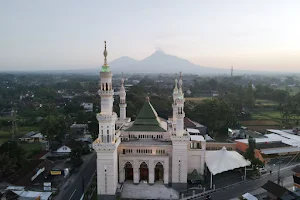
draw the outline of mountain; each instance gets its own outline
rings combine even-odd
[[[139,61],[135,59],[131,58],[127,56],[123,56],[123,57],[118,58],[109,63],[109,65],[110,65],[117,69],[121,68],[125,66],[131,66],[137,64]]]
[[[225,69],[213,68],[199,66],[194,64],[187,60],[171,55],[167,54],[162,51],[158,50],[148,57],[144,59],[139,61],[129,57],[122,57],[115,60],[109,63],[111,70],[115,72],[136,73],[177,73],[180,71],[187,73],[215,74],[216,72],[221,73],[229,73],[229,70]]]

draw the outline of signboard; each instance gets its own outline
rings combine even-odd
[[[31,181],[35,180],[36,178],[37,177],[43,172],[45,171],[45,167],[44,167],[40,169],[39,169],[35,175],[33,177],[32,175]]]
[[[50,174],[53,175],[61,175],[61,171],[50,171]]]
[[[51,191],[51,182],[44,182],[43,187],[44,185],[44,191]]]

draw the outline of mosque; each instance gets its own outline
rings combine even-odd
[[[97,119],[99,123],[99,133],[98,137],[93,143],[93,147],[97,154],[97,192],[100,199],[115,199],[117,189],[119,185],[125,182],[135,184],[146,183],[150,186],[156,184],[163,184],[176,190],[182,190],[187,188],[188,174],[196,170],[200,174],[204,174],[206,147],[206,142],[202,136],[190,135],[185,126],[184,121],[185,117],[184,106],[185,100],[182,85],[183,84],[181,74],[179,80],[175,79],[175,85],[173,91],[173,102],[170,107],[173,111],[173,116],[167,120],[159,117],[155,109],[151,104],[149,97],[146,98],[143,106],[136,117],[135,121],[131,121],[130,117],[126,117],[126,92],[124,86],[124,79],[121,80],[121,85],[119,93],[120,99],[120,117],[113,111],[114,91],[112,84],[112,73],[107,62],[107,56],[106,43],[105,41],[104,62],[100,74],[99,90],[98,93],[101,98],[101,112],[97,114]]]

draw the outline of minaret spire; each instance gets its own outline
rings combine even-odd
[[[124,76],[122,71],[121,82],[121,88],[124,88]]]
[[[120,92],[119,96],[120,94],[120,105],[119,103],[120,111],[120,119],[121,121],[125,121],[126,119],[126,106],[127,108],[126,99],[126,91],[124,85],[124,76],[122,72],[121,83]]]
[[[106,41],[104,41],[105,49],[103,53],[104,57],[104,66],[107,66],[107,54],[106,45]]]
[[[182,94],[182,74],[180,71],[179,85],[179,93]]]
[[[175,86],[173,92],[174,94],[178,93],[178,84],[177,73],[175,76]]]

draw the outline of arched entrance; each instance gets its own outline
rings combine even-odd
[[[133,168],[131,163],[129,162],[126,163],[124,169],[125,167],[125,181],[128,180],[132,180],[133,182]]]
[[[142,164],[141,162],[140,169],[140,181],[148,181],[149,173],[148,165],[144,162]]]
[[[155,166],[155,171],[154,169],[155,173],[155,181],[163,181],[164,179],[164,171],[163,166],[159,161]]]

